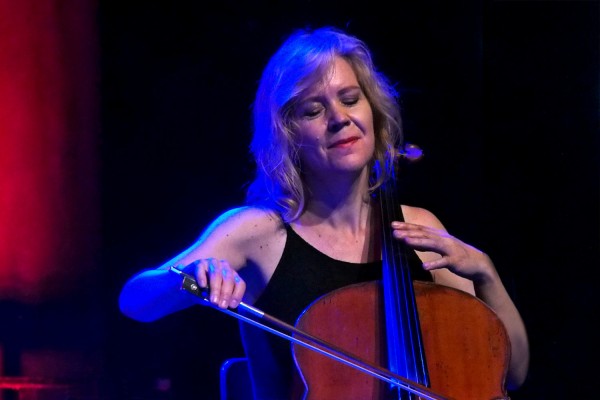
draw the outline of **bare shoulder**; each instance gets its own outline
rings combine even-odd
[[[402,212],[404,216],[406,222],[420,225],[427,226],[439,229],[445,229],[441,221],[437,217],[437,216],[430,211],[424,208],[420,207],[406,205],[402,205]]]
[[[285,234],[285,229],[282,221],[278,214],[271,210],[255,207],[245,206],[228,210],[215,219],[204,232],[200,238],[200,242],[223,241],[244,247],[248,243],[254,243],[266,240]]]
[[[203,236],[210,235],[215,231],[237,231],[241,229],[240,233],[255,234],[262,232],[271,232],[283,228],[283,224],[280,217],[272,210],[255,207],[245,206],[231,209],[224,212],[214,220],[203,234]]]
[[[197,259],[208,258],[216,258],[228,260],[234,268],[239,269],[251,262],[263,261],[269,257],[274,257],[282,243],[285,243],[286,232],[282,221],[278,214],[270,210],[247,206],[230,209],[222,213],[209,224],[198,239],[186,250],[169,263],[177,262],[184,265]],[[267,254],[261,249],[272,249],[273,254]]]

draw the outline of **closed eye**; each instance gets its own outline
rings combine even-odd
[[[350,106],[354,105],[358,103],[360,99],[359,97],[352,97],[354,98],[343,99],[341,100],[342,104],[349,106]]]
[[[324,111],[324,107],[317,103],[313,103],[315,104],[306,104],[300,107],[297,114],[300,118],[312,119],[317,117]]]

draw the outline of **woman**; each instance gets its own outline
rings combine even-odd
[[[401,142],[401,121],[396,92],[385,76],[375,69],[368,49],[362,41],[335,28],[325,27],[314,30],[295,31],[271,58],[262,75],[253,108],[254,132],[251,149],[257,164],[256,176],[247,192],[247,205],[224,212],[205,231],[196,243],[158,268],[139,272],[124,285],[120,298],[121,311],[130,317],[142,321],[152,321],[194,304],[193,298],[180,290],[181,278],[167,270],[173,265],[194,277],[202,287],[210,286],[210,301],[221,308],[235,308],[243,301],[291,324],[310,303],[321,295],[347,285],[381,278],[382,257],[380,216],[374,193],[391,177],[398,146]],[[392,222],[393,237],[409,246],[413,278],[432,281],[475,295],[493,309],[505,326],[510,340],[511,352],[506,384],[507,389],[516,389],[525,381],[529,360],[528,340],[525,327],[492,262],[486,254],[451,236],[434,214],[423,208],[401,205],[403,221]],[[242,332],[257,399],[285,398],[289,395],[294,370],[288,344],[279,338],[244,326]]]

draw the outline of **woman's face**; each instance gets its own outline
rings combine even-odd
[[[302,97],[294,110],[293,117],[296,124],[295,134],[299,145],[299,153],[303,174],[308,177],[323,174],[329,178],[338,173],[350,173],[356,175],[366,168],[373,156],[375,143],[372,108],[360,87],[356,75],[348,62],[339,56],[333,65],[329,79],[322,83],[314,86]]]

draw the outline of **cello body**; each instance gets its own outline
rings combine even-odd
[[[428,369],[431,390],[447,399],[468,400],[509,399],[504,386],[509,360],[510,344],[504,325],[490,308],[476,297],[456,289],[429,282],[414,281],[413,285]],[[380,280],[351,285],[331,292],[314,301],[298,319],[295,327],[345,350],[350,354],[376,365],[387,366],[386,329],[382,289]],[[293,344],[293,352],[299,377],[303,385],[298,385],[293,399],[322,400],[336,399],[353,400],[377,400],[400,399],[399,395],[390,384],[368,374],[299,345]]]

